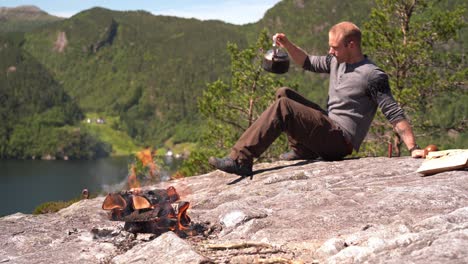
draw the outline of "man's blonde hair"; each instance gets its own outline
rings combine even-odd
[[[344,42],[345,46],[347,46],[350,41],[352,41],[357,45],[360,47],[361,43],[361,30],[354,23],[346,21],[339,23],[335,25],[330,29],[329,33],[337,37],[341,37]]]

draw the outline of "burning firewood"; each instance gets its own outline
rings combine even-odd
[[[134,194],[132,198],[133,204],[133,208],[136,209],[147,209],[152,208],[152,207],[148,200],[145,198],[141,196],[135,195]]]
[[[102,206],[102,209],[107,210],[113,210],[115,209],[122,210],[127,206],[127,202],[123,198],[121,195],[117,194],[113,193],[115,194],[108,194],[105,199]]]
[[[124,229],[132,233],[149,233],[160,234],[167,231],[174,231],[180,236],[184,236],[196,233],[204,230],[197,225],[192,225],[191,220],[187,213],[190,203],[186,201],[181,201],[179,195],[174,187],[144,191],[142,190],[140,180],[153,180],[158,172],[158,168],[155,163],[153,157],[153,153],[149,147],[135,154],[135,160],[131,165],[127,181],[129,190],[108,194],[103,203],[102,209],[109,211],[109,219],[113,221],[121,221],[125,222]]]
[[[179,195],[174,187],[170,187],[166,189],[158,189],[146,191],[139,189],[135,189],[128,191],[122,191],[118,193],[109,193],[102,204],[102,209],[109,211],[109,219],[113,221],[125,221],[124,230],[134,233],[149,233],[160,234],[168,231],[172,231],[189,233],[192,231],[191,224],[191,220],[187,213],[190,203],[186,201],[181,201]]]

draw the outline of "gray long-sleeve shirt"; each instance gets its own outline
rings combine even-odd
[[[330,74],[329,91],[327,110],[329,117],[343,130],[345,135],[351,142],[355,150],[359,150],[361,144],[367,134],[378,106],[387,119],[392,123],[400,120],[405,119],[404,112],[398,105],[392,96],[387,74],[377,67],[373,62],[366,58],[362,61],[354,64],[338,63],[335,57],[329,55],[327,56],[309,56],[304,63],[303,68],[310,71]]]

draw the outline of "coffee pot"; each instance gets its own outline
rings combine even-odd
[[[289,70],[290,60],[287,52],[286,52],[277,46],[276,41],[276,37],[277,36],[273,37],[273,48],[267,51],[265,55],[264,56],[262,64],[263,69],[269,72],[277,74],[281,74],[285,73]]]

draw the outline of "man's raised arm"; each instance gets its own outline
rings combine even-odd
[[[306,52],[299,47],[297,46],[288,39],[284,33],[276,33],[273,38],[276,38],[276,41],[279,46],[285,48],[288,52],[289,55],[295,63],[301,67],[303,66],[306,58],[308,56]]]

